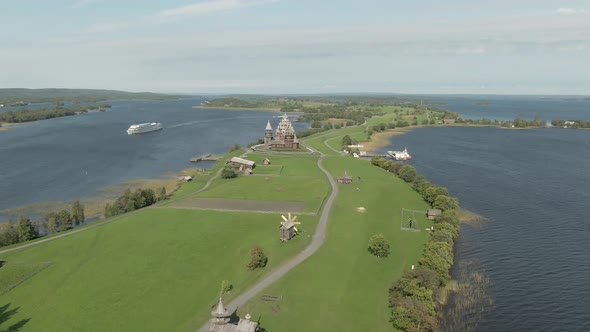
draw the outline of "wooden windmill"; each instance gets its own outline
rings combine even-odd
[[[287,216],[281,215],[282,220],[281,222],[281,226],[279,227],[280,231],[280,237],[281,241],[285,242],[296,236],[299,230],[296,227],[296,225],[300,225],[301,223],[296,221],[298,216],[292,216],[291,213],[288,213]]]

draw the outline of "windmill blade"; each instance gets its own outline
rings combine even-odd
[[[293,227],[296,233],[297,233],[300,231],[295,227]]]
[[[288,215],[288,219],[291,220],[292,220],[291,214],[289,211]]]
[[[282,218],[285,222],[289,220],[283,215],[281,215]]]
[[[297,220],[297,216],[293,216],[293,217],[289,219],[292,221],[293,221]]]
[[[296,225],[300,225],[302,223],[300,222],[291,222]]]

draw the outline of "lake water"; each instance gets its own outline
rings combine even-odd
[[[416,129],[402,136],[393,138],[393,143],[380,152],[407,147],[414,158],[411,163],[423,175],[436,184],[446,186],[452,194],[460,199],[461,206],[489,219],[480,229],[464,225],[456,247],[456,265],[470,261],[478,262],[481,270],[492,280],[491,292],[496,302],[495,309],[481,319],[476,331],[590,331],[589,309],[590,304],[590,230],[586,211],[590,211],[590,130],[572,130],[553,128],[522,130],[512,130],[490,127],[437,127]]]
[[[189,158],[207,153],[218,154],[226,153],[235,142],[244,145],[263,137],[267,119],[275,126],[280,120],[272,117],[280,114],[275,112],[247,111],[242,112],[191,108],[200,104],[201,98],[166,101],[118,101],[108,102],[114,106],[106,112],[97,112],[24,124],[11,131],[0,132],[0,210],[39,202],[68,200],[96,195],[100,188],[136,179],[156,178],[164,173],[175,172],[192,167],[210,167],[212,163],[191,164]],[[140,135],[127,135],[126,130],[132,123],[162,122],[164,130]],[[307,129],[310,124],[294,122],[295,130]]]
[[[501,120],[501,121],[512,120],[519,117],[531,120],[536,117],[545,120],[549,122],[553,119],[590,119],[590,99],[587,97],[580,97],[552,96],[548,97],[540,96],[505,96],[451,95],[447,96],[441,95],[433,95],[429,96],[414,96],[420,100],[437,102],[432,106],[448,109],[458,113],[467,118],[476,119],[487,118]]]

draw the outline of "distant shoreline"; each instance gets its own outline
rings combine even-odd
[[[221,110],[242,111],[261,111],[276,112],[280,112],[281,108],[247,108],[231,107],[227,107],[207,106],[194,106],[191,108],[198,109],[217,109]]]
[[[391,138],[396,136],[400,136],[405,134],[417,128],[442,127],[492,127],[509,130],[526,130],[538,128],[552,128],[550,127],[536,127],[518,128],[504,127],[497,125],[488,125],[466,124],[452,124],[450,125],[420,125],[390,129],[385,130],[380,132],[374,133],[368,141],[358,142],[364,144],[364,150],[368,152],[374,152],[379,149],[383,148],[391,144]]]

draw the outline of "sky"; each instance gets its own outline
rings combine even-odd
[[[0,0],[0,88],[91,88],[174,93],[318,93],[345,93],[364,92],[434,94],[577,94],[590,95],[590,1],[502,0],[489,1],[455,0],[378,1],[318,0],[133,0]]]

